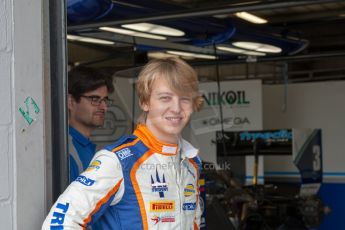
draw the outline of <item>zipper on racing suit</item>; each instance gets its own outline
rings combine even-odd
[[[186,158],[186,157],[180,160],[180,165],[178,181],[178,190],[180,206],[180,215],[181,213],[180,220],[180,229],[186,229],[185,226],[183,226],[185,222],[183,212],[183,202],[185,201],[181,199],[185,196],[183,196],[183,185],[181,190],[181,183],[183,176],[183,164]]]

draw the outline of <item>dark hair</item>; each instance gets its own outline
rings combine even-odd
[[[107,87],[109,93],[112,93],[114,91],[114,87],[112,83],[112,79],[111,76],[107,76],[98,70],[90,67],[78,66],[69,71],[68,76],[68,93],[74,97],[78,103],[81,95],[87,92],[95,90],[103,86]]]

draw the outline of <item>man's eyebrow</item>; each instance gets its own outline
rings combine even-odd
[[[90,97],[101,98],[99,95],[88,95],[88,97]],[[103,97],[107,99],[110,97],[106,96],[107,97]]]
[[[173,93],[169,92],[158,92],[155,94],[160,95],[173,95]]]

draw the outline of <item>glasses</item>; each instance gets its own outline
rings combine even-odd
[[[91,102],[91,104],[95,106],[99,106],[102,102],[103,100],[107,106],[111,106],[113,104],[113,100],[110,99],[106,97],[107,98],[102,98],[102,99],[98,96],[90,96],[82,95],[79,97],[83,97],[87,99]]]

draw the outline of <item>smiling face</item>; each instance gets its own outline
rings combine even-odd
[[[149,101],[146,103],[141,105],[143,111],[146,112],[146,125],[153,134],[157,138],[162,141],[170,143],[177,143],[178,139],[183,129],[189,121],[190,117],[193,112],[193,101],[191,95],[181,95],[172,90],[167,82],[164,78],[157,78],[152,85],[152,89]]]
[[[80,97],[80,101],[78,103],[73,96],[69,95],[68,99],[69,119],[69,124],[76,129],[86,137],[90,137],[91,133],[95,128],[103,126],[105,117],[105,114],[107,110],[107,106],[103,100],[98,106],[92,105],[89,99],[85,97]],[[96,96],[102,99],[108,97],[108,90],[106,86],[101,86],[95,90],[86,92],[82,95],[87,96]]]

